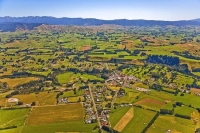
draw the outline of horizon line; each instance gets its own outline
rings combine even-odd
[[[125,18],[111,19],[106,19],[94,18],[90,18],[76,17],[62,17],[48,16],[0,16],[0,18],[10,17],[11,18],[15,18],[30,17],[50,17],[59,19],[60,18],[64,18],[79,19],[91,19],[102,20],[106,21],[119,20],[129,20],[129,21],[133,20],[137,20],[152,21],[172,21],[170,22],[177,21],[187,21],[200,19],[200,18],[189,19],[179,20],[166,20],[152,19],[129,19]]]

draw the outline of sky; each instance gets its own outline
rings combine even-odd
[[[193,19],[200,18],[200,0],[0,0],[0,17],[7,16],[17,17],[30,16],[51,16],[59,18],[63,17],[78,18],[94,18],[107,20],[118,19],[131,19],[129,20],[135,19],[158,20],[188,20]]]

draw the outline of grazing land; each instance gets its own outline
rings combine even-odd
[[[14,95],[13,98],[18,98],[20,102],[21,101],[24,104],[31,104],[33,102],[37,103],[35,104],[39,106],[50,105],[56,105],[56,95],[59,93],[55,92],[49,92],[45,91],[47,92],[34,93],[26,94],[22,94]]]
[[[0,127],[6,127],[15,125],[16,126],[21,126],[23,125],[26,118],[27,117],[30,110],[29,108],[26,108],[22,109],[15,109],[11,110],[13,109],[5,110],[0,110],[1,119],[0,123]]]
[[[1,82],[5,82],[12,88],[19,85],[30,82],[31,81],[37,80],[37,78],[33,77],[28,77],[24,78],[8,78],[0,79]]]
[[[135,132],[139,133],[143,131],[144,127],[145,128],[155,115],[156,113],[151,111],[139,108],[134,108],[134,116],[124,129],[123,128],[122,132]]]
[[[20,29],[10,32],[4,32],[0,31],[0,122],[0,132],[5,133],[41,133],[45,132],[49,133],[62,132],[103,132],[107,131],[112,132],[116,130],[123,133],[142,132],[153,133],[170,132],[193,132],[200,130],[200,40],[200,26],[136,26],[103,25],[95,26],[69,26],[47,25],[43,24],[30,30],[24,30]]]
[[[78,103],[78,104],[61,105],[57,106],[52,106],[36,107],[32,109],[31,113],[28,118],[26,122],[26,125],[30,125],[45,124],[53,123],[68,122],[79,121],[83,120],[84,114],[82,107],[82,105]],[[37,116],[37,120],[35,119]]]
[[[167,132],[169,130],[172,132],[187,132],[189,133],[194,131],[194,127],[195,127],[192,122],[193,121],[181,118],[170,116],[159,116],[155,122],[149,129],[148,131],[147,129],[147,133]]]
[[[133,112],[134,108],[133,107],[129,109],[127,113],[123,116],[115,126],[114,129],[120,132],[122,131],[134,116],[134,110]]]

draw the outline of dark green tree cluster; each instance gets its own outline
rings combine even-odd
[[[174,112],[174,108],[170,110],[168,109],[160,109],[160,114],[168,114],[172,115]]]
[[[118,131],[111,128],[107,126],[102,126],[102,129],[107,132],[110,133],[120,133]]]
[[[165,64],[171,66],[179,66],[180,62],[180,59],[178,57],[174,57],[165,55],[149,55],[146,60],[148,63],[161,64]]]

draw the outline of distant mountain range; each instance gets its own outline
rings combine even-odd
[[[28,17],[0,17],[0,30],[3,31],[12,31],[17,29],[17,27],[21,27],[23,29],[31,29],[42,24],[61,25],[70,25],[87,26],[100,25],[107,24],[111,24],[125,26],[157,26],[155,25],[164,26],[171,25],[175,26],[179,26],[196,25],[200,26],[200,19],[188,20],[172,21],[168,21],[148,20],[129,20],[125,19],[107,20],[103,20],[91,18],[85,18],[87,19],[79,18],[59,18],[44,16],[40,17],[36,16],[37,17],[30,16]]]

